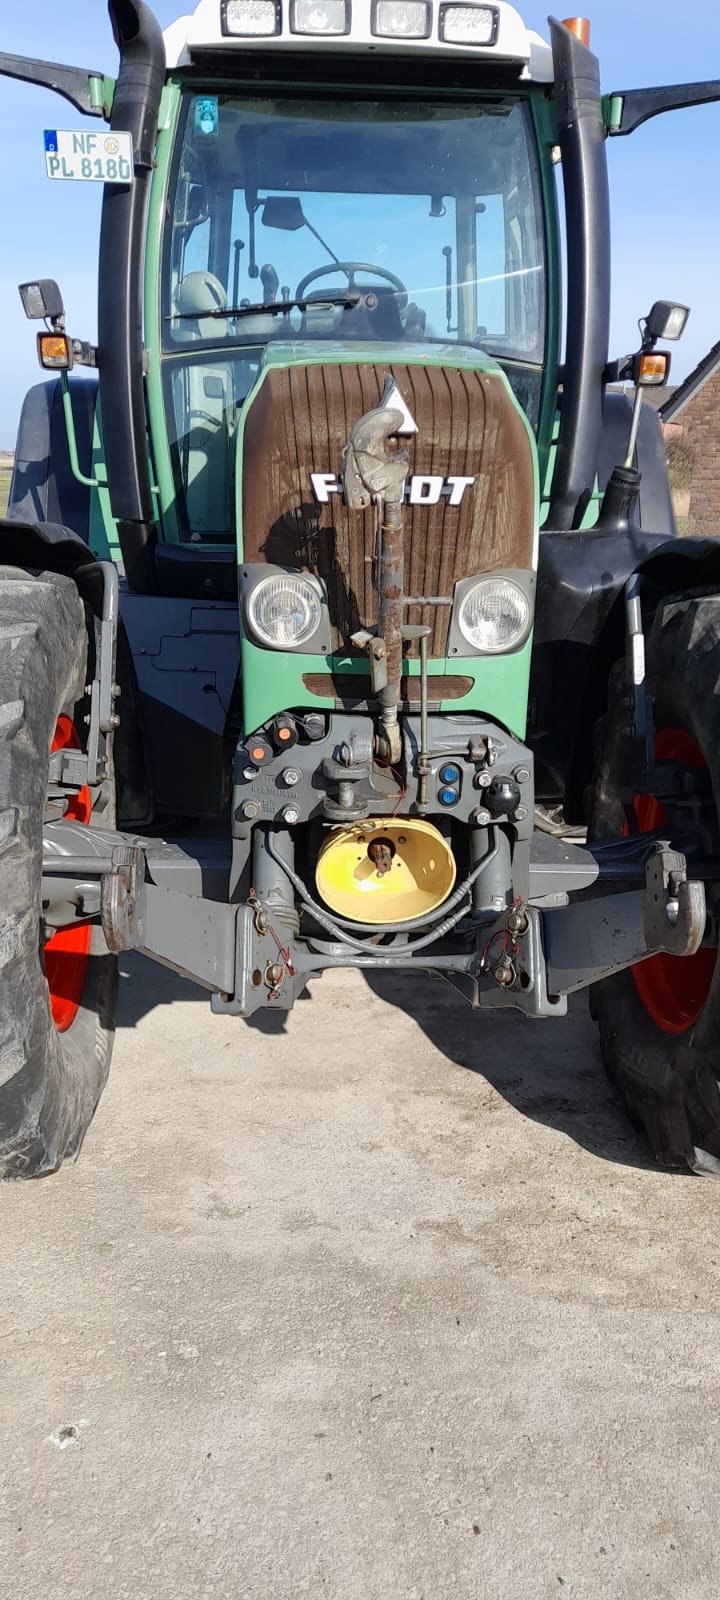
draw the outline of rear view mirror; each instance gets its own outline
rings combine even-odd
[[[189,188],[186,209],[186,222],[189,227],[195,227],[206,221],[209,215],[209,207],[206,197],[204,187],[200,184],[192,184]]]
[[[180,231],[183,237],[187,241],[194,230],[208,219],[210,212],[209,201],[203,184],[194,182],[183,183],[182,193],[179,197],[178,208],[175,225]]]
[[[25,313],[29,320],[40,320],[47,319],[53,321],[59,320],[64,314],[64,307],[62,295],[57,283],[50,278],[19,285],[19,291]]]
[[[306,222],[301,202],[298,197],[280,196],[264,200],[261,220],[265,227],[286,231],[296,231],[305,226]]]

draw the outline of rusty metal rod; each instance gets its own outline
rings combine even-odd
[[[420,750],[418,756],[418,810],[424,812],[427,807],[427,783],[429,768],[428,733],[428,638],[426,633],[420,637]]]

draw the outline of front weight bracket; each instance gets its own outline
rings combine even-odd
[[[658,841],[654,852],[647,863],[644,902],[644,930],[648,952],[658,951],[678,956],[691,956],[700,948],[705,932],[707,913],[704,883],[697,881],[688,881],[685,855],[671,849],[666,841]]]
[[[111,952],[117,954],[125,950],[135,948],[142,943],[144,930],[145,856],[141,847],[121,845],[113,848],[109,870],[101,878],[100,917],[106,944]]]

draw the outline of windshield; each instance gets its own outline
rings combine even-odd
[[[242,99],[236,94],[186,91],[175,155],[163,255],[163,330],[165,394],[182,538],[233,540],[232,438],[268,340],[324,341],[470,345],[499,359],[532,425],[538,424],[545,333],[545,294],[542,214],[534,141],[527,104],[518,98],[498,97],[475,103],[317,99]]]
[[[521,102],[446,104],[247,101],[221,94],[188,95],[176,174],[171,236],[166,257],[166,330],[172,345],[202,341],[255,343],[272,338],[402,341],[431,339],[476,344],[498,356],[541,365],[544,339],[543,243],[538,187],[525,108]],[[268,309],[279,302],[285,309],[274,314]]]

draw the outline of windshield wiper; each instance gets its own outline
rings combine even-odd
[[[296,309],[304,310],[309,307],[320,308],[326,305],[339,306],[345,309],[353,309],[363,303],[364,298],[360,293],[340,293],[323,295],[321,299],[291,299],[266,303],[259,303],[243,306],[189,313],[172,313],[167,320],[179,320],[232,319],[265,313],[280,314]]]

